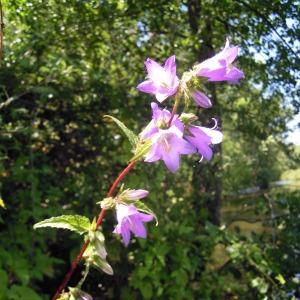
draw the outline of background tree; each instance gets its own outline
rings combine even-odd
[[[6,206],[5,210],[0,208],[1,236],[0,259],[0,299],[47,299],[54,292],[70,262],[69,252],[75,255],[80,245],[77,237],[67,238],[64,233],[33,232],[32,225],[41,219],[58,214],[82,212],[92,218],[100,208],[94,206],[95,200],[102,200],[109,185],[128,159],[128,144],[114,125],[103,121],[103,114],[115,115],[138,133],[149,118],[151,97],[139,93],[134,87],[144,79],[143,61],[149,56],[162,62],[172,54],[176,54],[179,73],[196,62],[211,56],[223,47],[226,36],[243,49],[237,64],[245,71],[246,79],[238,86],[206,84],[206,88],[217,109],[198,113],[204,125],[210,125],[212,116],[217,114],[225,136],[224,144],[211,164],[198,163],[197,159],[184,161],[179,174],[166,176],[162,163],[150,167],[141,163],[126,181],[127,185],[150,187],[153,192],[149,202],[159,214],[160,226],[151,230],[148,242],[136,241],[127,250],[111,236],[107,236],[107,244],[116,275],[112,278],[94,272],[84,288],[98,299],[229,299],[239,298],[256,299],[260,293],[271,299],[283,296],[298,286],[293,275],[299,271],[298,261],[299,237],[297,230],[300,194],[265,190],[274,181],[278,179],[282,171],[294,164],[293,148],[285,144],[288,120],[299,111],[299,42],[299,6],[297,1],[162,1],[92,1],[37,1],[3,1],[5,16],[5,50],[0,72],[0,95],[2,103],[0,107],[1,141],[1,194]],[[247,217],[267,220],[264,232],[249,236],[216,226],[228,222],[225,208],[234,209],[233,215],[241,215],[249,196],[242,198],[239,191],[255,185],[262,189],[251,202]],[[108,216],[104,224],[105,232],[112,232],[114,217]],[[219,264],[215,262],[209,267],[218,246],[228,254],[218,256]],[[229,199],[238,199],[239,208],[233,208]],[[76,283],[76,273],[70,285]]]

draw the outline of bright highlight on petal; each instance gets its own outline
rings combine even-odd
[[[227,39],[225,46],[221,52],[199,64],[197,67],[197,76],[206,77],[210,81],[228,81],[232,83],[238,83],[240,79],[244,79],[244,73],[240,70],[232,65],[233,61],[234,61],[238,54],[239,48],[236,46],[230,46]]]
[[[153,162],[159,160],[163,160],[167,168],[172,172],[176,172],[179,167],[180,159],[180,155],[185,154],[191,154],[196,152],[196,148],[192,145],[183,139],[183,132],[174,125],[167,129],[161,129],[155,134],[151,137],[152,143],[152,147],[146,156],[145,159],[146,162]]]
[[[123,204],[117,204],[116,209],[118,223],[113,232],[122,236],[123,241],[126,247],[129,244],[131,236],[131,231],[136,237],[147,238],[147,232],[145,228],[143,223],[153,221],[154,216],[150,214],[140,213],[134,205],[132,204],[128,206]]]
[[[175,55],[174,55],[167,59],[163,67],[153,60],[149,58],[145,61],[145,65],[148,75],[147,80],[141,83],[137,87],[137,89],[144,93],[154,94],[159,102],[162,102],[170,96],[174,95],[177,91],[179,84],[179,80],[176,74],[176,68]]]
[[[189,129],[190,135],[185,135],[185,139],[197,149],[197,152],[207,160],[211,159],[213,154],[212,150],[210,146],[214,144],[222,143],[221,142],[223,138],[223,134],[219,131],[217,130],[199,126],[190,126]]]

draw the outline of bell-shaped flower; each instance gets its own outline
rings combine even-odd
[[[212,104],[209,98],[203,93],[199,91],[196,91],[192,93],[192,96],[197,105],[204,108],[208,108],[212,107]]]
[[[137,87],[137,89],[144,93],[154,94],[159,102],[163,102],[167,97],[174,95],[177,91],[179,84],[179,80],[176,74],[176,70],[175,55],[173,55],[166,60],[164,66],[162,66],[153,60],[149,58],[145,61],[145,65],[148,73],[147,80],[141,83]]]
[[[229,46],[229,40],[227,40],[225,46],[222,51],[217,54],[211,58],[208,59],[199,64],[196,68],[197,76],[207,77],[209,81],[228,81],[232,83],[238,83],[240,79],[244,78],[244,73],[240,70],[234,66],[232,64],[238,54],[239,48],[236,46]]]
[[[154,162],[159,160],[163,160],[166,166],[170,171],[174,173],[179,168],[180,160],[180,155],[185,154],[190,154],[196,152],[196,148],[183,139],[183,132],[179,128],[174,125],[167,129],[159,129],[157,133],[153,134],[151,137],[152,145],[150,151],[146,154],[145,161],[148,162]]]
[[[198,126],[191,126],[188,128],[189,134],[185,135],[185,139],[192,145],[196,148],[198,153],[204,158],[209,161],[212,158],[213,152],[210,145],[222,143],[223,135],[219,130]]]
[[[157,104],[157,103],[152,102],[151,104],[152,112],[152,119],[151,121],[142,132],[141,134],[141,138],[144,139],[150,138],[152,135],[159,132],[159,129],[164,129],[169,127],[169,122],[169,121],[171,117],[171,113],[166,109],[160,109]],[[175,115],[172,120],[171,124],[170,125],[174,125],[180,130],[183,132],[184,128],[184,124],[180,121],[178,115]]]
[[[153,215],[139,212],[136,207],[132,204],[128,206],[123,204],[117,204],[116,209],[117,219],[118,223],[113,232],[122,236],[125,246],[128,246],[131,236],[131,231],[136,237],[147,238],[147,232],[143,223],[152,221],[154,217]]]

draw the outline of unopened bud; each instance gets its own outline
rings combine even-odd
[[[195,114],[191,113],[182,113],[179,118],[181,122],[182,122],[186,125],[189,125],[198,119],[198,118]]]

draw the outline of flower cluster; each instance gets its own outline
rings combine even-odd
[[[107,253],[104,242],[105,238],[100,228],[106,210],[111,209],[115,210],[117,222],[113,232],[122,238],[125,246],[128,246],[132,235],[141,238],[147,238],[147,233],[145,224],[157,218],[149,207],[140,200],[148,196],[149,192],[143,189],[134,190],[121,188],[118,194],[113,198],[115,190],[118,185],[133,167],[138,160],[143,159],[147,164],[162,160],[168,169],[173,173],[179,169],[181,155],[197,154],[204,160],[211,160],[213,155],[213,146],[222,142],[223,134],[218,128],[217,120],[213,118],[215,125],[211,128],[205,127],[195,123],[199,118],[191,112],[177,112],[182,100],[187,108],[191,97],[200,108],[212,108],[212,102],[206,94],[199,88],[205,79],[210,82],[227,81],[231,83],[238,83],[244,76],[243,72],[232,64],[238,53],[238,47],[230,45],[227,39],[225,46],[221,52],[193,67],[193,69],[183,73],[181,79],[177,76],[175,55],[168,58],[162,66],[150,58],[146,60],[145,65],[147,72],[147,79],[138,85],[137,89],[142,92],[155,95],[157,101],[161,103],[171,96],[176,98],[171,112],[166,108],[160,108],[156,102],[151,102],[152,119],[138,136],[117,119],[111,116],[106,116],[115,122],[127,136],[133,148],[134,155],[127,167],[121,172],[112,185],[106,198],[99,202],[102,206],[98,218],[91,222],[88,218],[78,215],[64,215],[44,220],[34,225],[34,228],[51,227],[68,229],[84,235],[85,242],[79,254],[73,262],[70,270],[66,275],[53,298],[55,300],[70,300],[74,299],[89,300],[93,297],[80,289],[89,272],[91,266],[101,270],[107,274],[113,275],[113,270],[107,260]],[[65,292],[66,286],[81,258],[85,258],[85,266],[84,275],[76,287],[69,287],[69,292]]]
[[[144,161],[150,163],[162,160],[168,169],[173,173],[177,171],[180,165],[180,159],[181,155],[187,155],[197,153],[202,159],[211,160],[213,155],[213,145],[221,143],[223,138],[223,134],[218,128],[217,122],[214,118],[215,124],[213,128],[204,127],[194,123],[198,118],[192,113],[185,113],[177,114],[176,111],[181,98],[192,97],[197,105],[203,108],[210,108],[213,104],[207,95],[191,86],[195,79],[200,78],[206,79],[210,82],[215,81],[227,81],[231,83],[238,83],[240,79],[244,78],[244,73],[232,64],[238,53],[238,47],[229,45],[228,39],[223,50],[214,56],[197,65],[190,71],[184,73],[180,81],[176,73],[176,69],[175,54],[166,60],[163,66],[149,58],[145,62],[146,70],[148,74],[146,80],[138,85],[137,89],[142,92],[155,95],[156,99],[161,103],[171,96],[175,96],[175,103],[172,113],[166,108],[160,108],[157,103],[151,102],[152,114],[152,119],[140,134],[139,138],[142,143],[150,140],[150,147],[144,155]],[[152,221],[155,216],[151,213],[140,212],[134,203],[148,195],[148,191],[142,190],[126,190],[115,198],[115,205],[118,224],[114,229],[114,233],[119,234],[127,247],[132,233],[137,237],[146,238],[147,235],[144,223]]]

